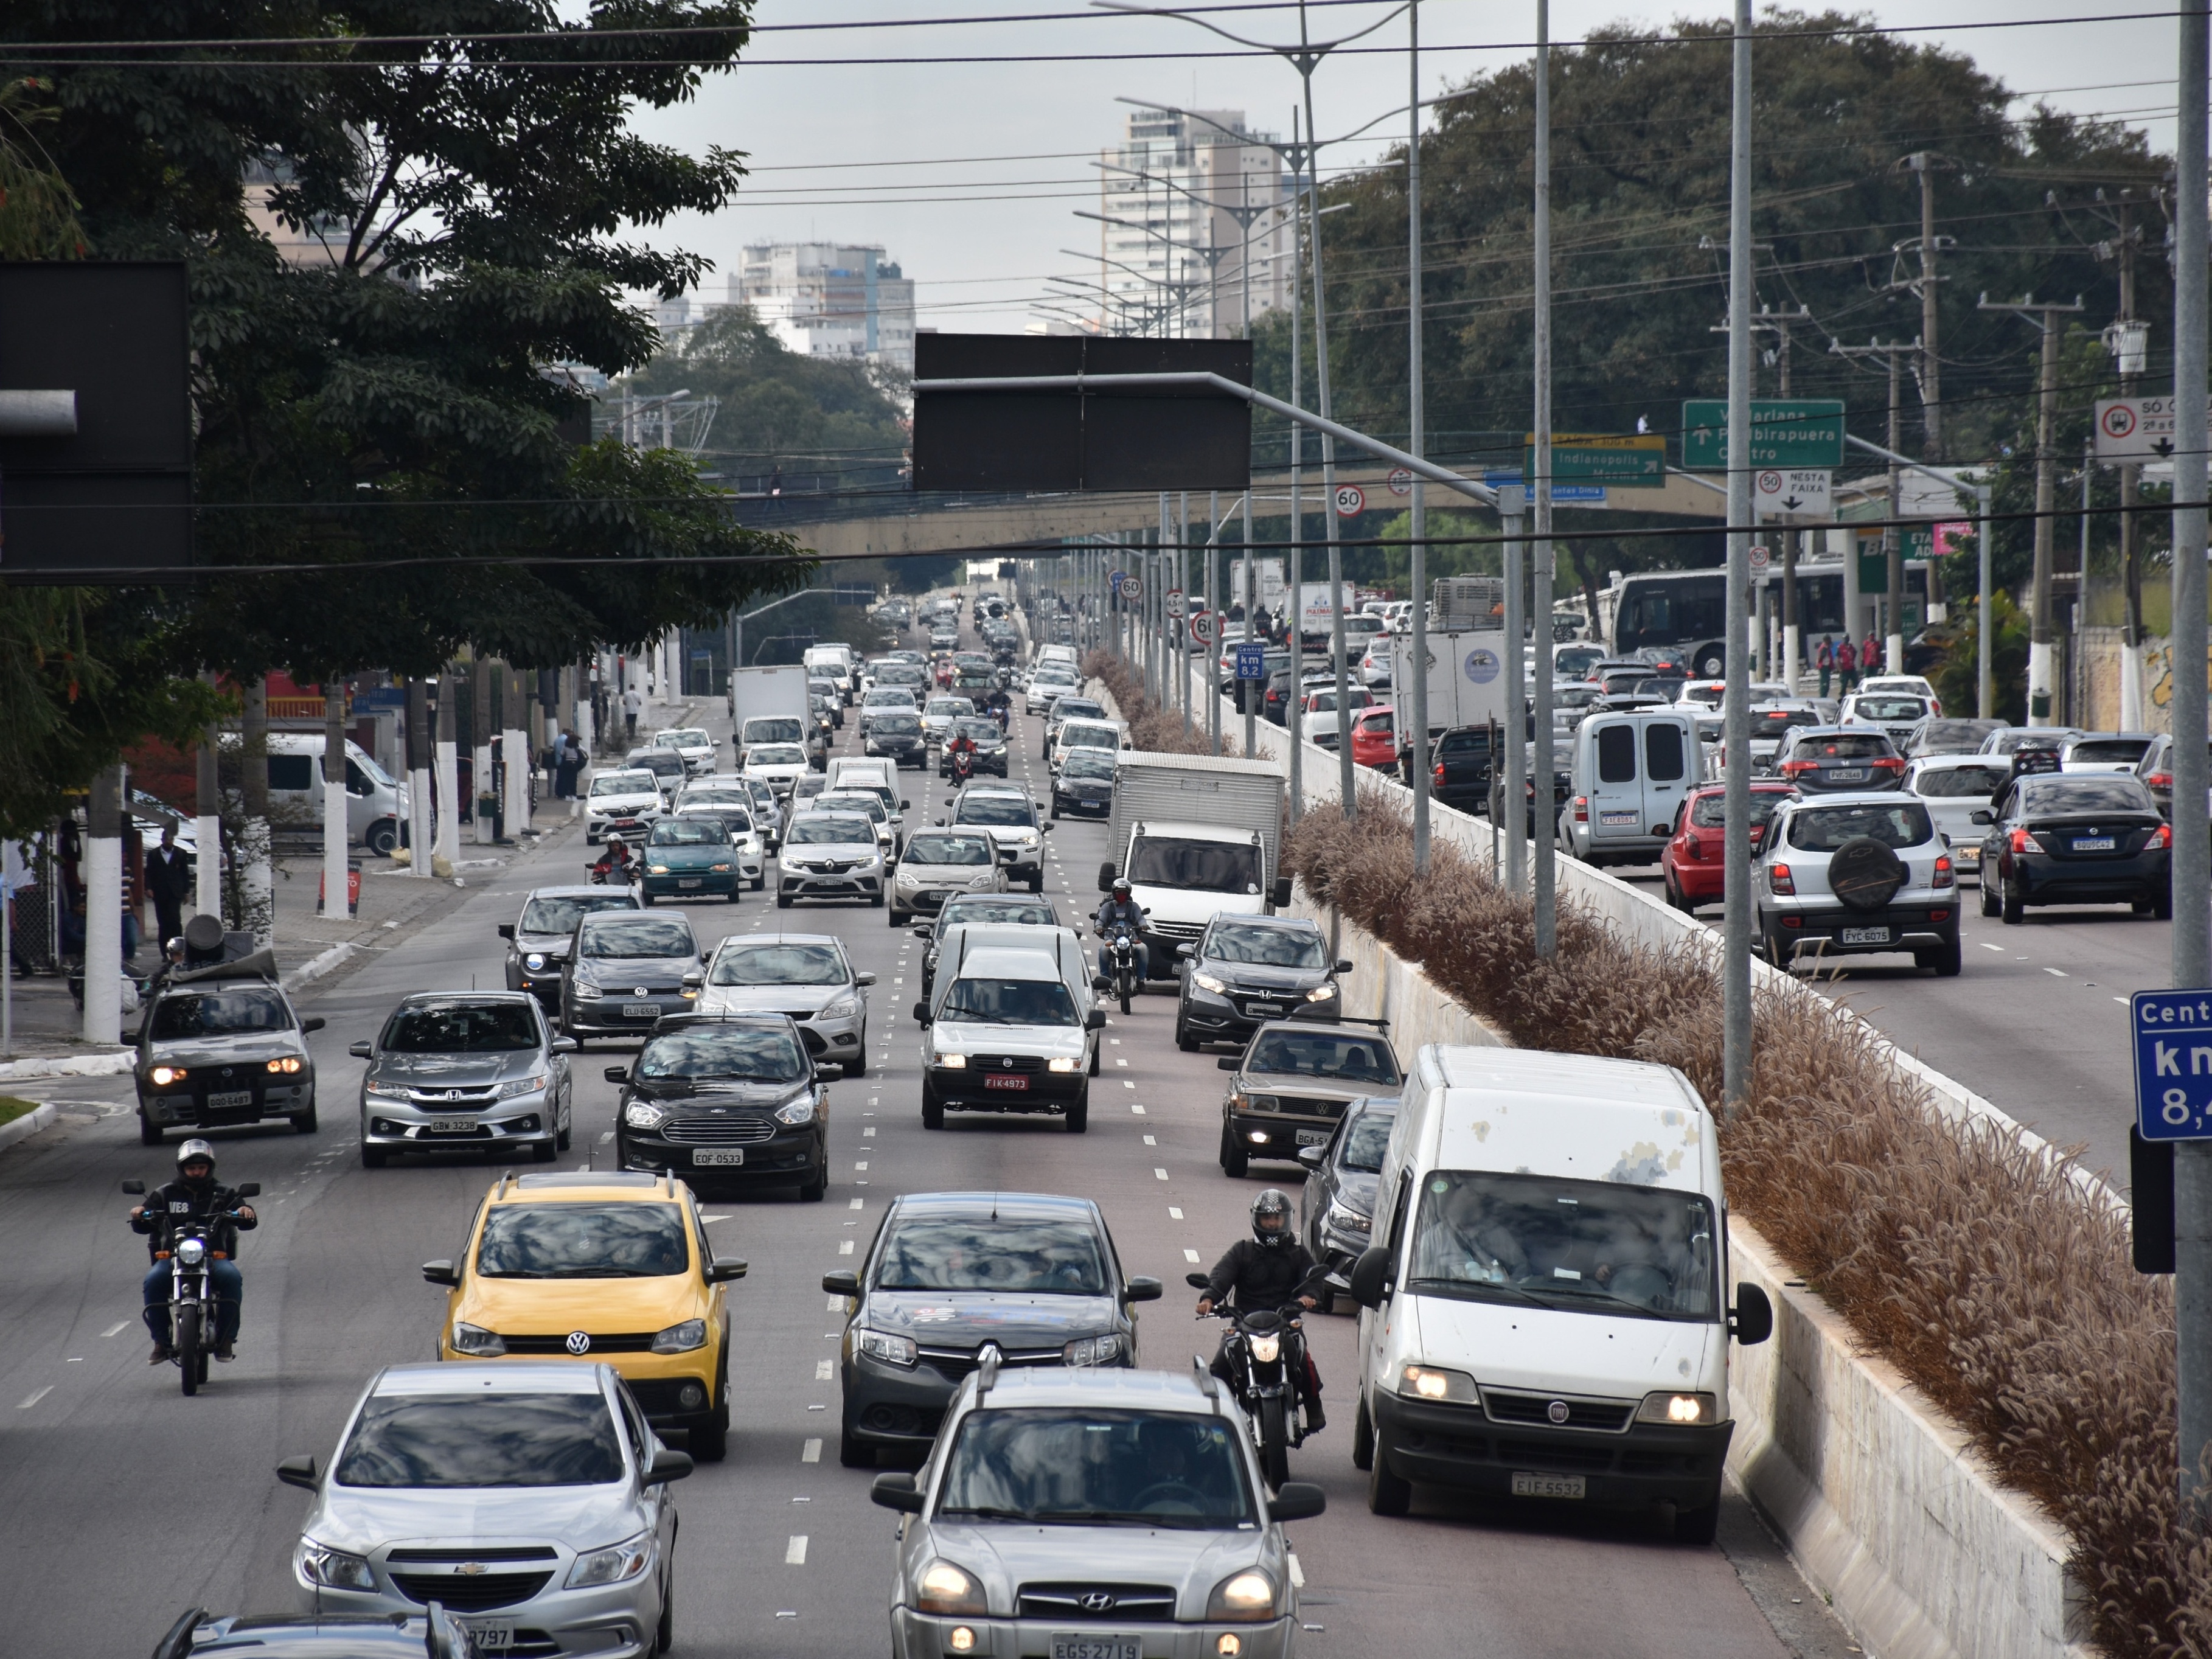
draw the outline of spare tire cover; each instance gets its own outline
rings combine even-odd
[[[1827,871],[1831,890],[1844,905],[1856,911],[1869,912],[1884,908],[1904,884],[1908,872],[1894,851],[1873,837],[1860,836],[1847,842],[1833,854]]]

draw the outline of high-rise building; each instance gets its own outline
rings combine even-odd
[[[805,355],[860,358],[911,372],[914,364],[915,285],[880,246],[811,243],[748,245],[740,268],[727,279],[727,303],[747,305],[793,351]]]
[[[1100,321],[1106,332],[1179,337],[1237,337],[1254,319],[1289,304],[1292,269],[1291,185],[1271,135],[1250,131],[1240,110],[1179,112],[1133,110],[1122,143],[1102,153]]]

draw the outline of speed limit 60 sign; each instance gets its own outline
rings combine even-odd
[[[1350,518],[1358,516],[1365,508],[1365,497],[1363,490],[1357,485],[1346,484],[1336,487],[1334,497],[1334,512],[1340,517]]]

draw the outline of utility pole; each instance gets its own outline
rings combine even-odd
[[[2136,316],[2136,263],[2142,232],[2136,220],[2134,191],[2124,187],[2114,202],[2098,189],[2092,210],[2115,234],[2098,245],[2099,258],[2111,258],[2118,264],[2118,313],[2104,331],[2103,341],[2114,357],[2122,398],[2136,397],[2147,363],[2148,325]],[[2141,730],[2144,723],[2141,651],[2142,635],[2141,574],[2134,510],[2141,477],[2139,465],[2125,461],[2118,467],[2118,535],[2124,607],[2119,724],[2123,730]]]
[[[1411,662],[1416,665],[1412,686],[1395,718],[1410,725],[1409,782],[1412,791],[1415,875],[1425,876],[1430,868],[1431,805],[1427,690],[1425,498],[1424,480],[1416,473],[1411,483],[1408,580],[1411,600]],[[1409,368],[1408,372],[1409,453],[1424,456],[1425,429],[1424,305],[1420,163],[1420,82],[1419,61],[1418,0],[1409,3],[1409,121],[1407,191],[1408,224]],[[1517,635],[1510,642],[1510,662],[1519,663]]]
[[[2172,816],[2172,977],[2176,988],[2212,985],[2212,939],[2208,933],[2207,690],[2206,684],[2207,419],[2207,145],[2208,15],[2205,0],[2183,0],[2179,21],[2176,207],[2174,218],[2176,449],[2172,483],[2172,731],[2175,735]],[[2177,1142],[2174,1174],[2179,1491],[2201,1526],[2200,1458],[2212,1438],[2212,1141]]]
[[[1887,289],[1914,294],[1921,302],[1922,317],[1916,371],[1923,410],[1923,459],[1940,463],[1944,453],[1940,383],[1938,283],[1948,280],[1937,273],[1938,253],[1956,243],[1954,238],[1937,236],[1935,228],[1935,176],[1937,172],[1956,170],[1956,162],[1935,152],[1923,149],[1903,157],[1896,166],[1918,175],[1921,213],[1921,235],[1893,244],[1893,263],[1910,252],[1917,253],[1918,276],[1900,280],[1893,275]],[[1899,447],[1893,436],[1889,447]]]
[[[1723,979],[1724,1041],[1722,1109],[1733,1117],[1746,1103],[1751,1076],[1752,1010],[1750,974],[1752,902],[1749,858],[1741,850],[1750,847],[1748,719],[1749,665],[1746,636],[1752,501],[1750,453],[1752,234],[1752,0],[1735,0],[1734,21],[1730,186],[1728,468],[1727,644],[1724,655],[1725,840]]]
[[[1791,696],[1797,694],[1797,665],[1801,659],[1801,635],[1796,605],[1796,569],[1802,532],[1792,529],[1781,532],[1784,549],[1783,598],[1784,680]],[[1776,313],[1764,303],[1748,325],[1753,334],[1772,334],[1777,343],[1766,357],[1777,371],[1778,395],[1786,399],[1790,395],[1793,330],[1799,325],[1812,326],[1809,307],[1802,304],[1796,312]],[[1709,333],[1729,333],[1729,323],[1709,327]]]
[[[1902,533],[1895,521],[1900,515],[1902,473],[1894,459],[1887,462],[1887,516],[1892,522],[1882,532],[1886,565],[1885,671],[1901,672],[1904,639],[1902,613],[1905,585]],[[1887,378],[1887,417],[1885,444],[1893,456],[1900,452],[1902,416],[1900,368],[1903,359],[1921,350],[1918,340],[1911,343],[1875,341],[1864,347],[1846,347],[1832,341],[1830,354],[1845,357],[1885,357]],[[1846,617],[1845,625],[1848,635],[1853,620]]]
[[[1303,636],[1304,607],[1302,554],[1303,532],[1302,466],[1304,428],[1293,426],[1289,434],[1291,511],[1288,554],[1289,671],[1285,711],[1289,784],[1289,818],[1293,827],[1303,815]],[[1295,106],[1292,112],[1293,212],[1290,227],[1293,270],[1291,286],[1291,403],[1302,406],[1303,307],[1303,234],[1294,207],[1299,173],[1303,170],[1299,113]]]
[[[1537,0],[1534,97],[1534,116],[1533,260],[1534,411],[1534,596],[1531,609],[1540,616],[1534,664],[1534,719],[1537,737],[1537,769],[1530,785],[1538,793],[1538,821],[1531,848],[1534,951],[1538,959],[1549,960],[1556,955],[1555,793],[1552,732],[1553,678],[1550,624],[1553,575],[1552,532],[1552,441],[1550,125],[1548,23],[1549,0]],[[1510,740],[1517,750],[1522,740],[1517,709]]]
[[[2012,312],[2041,331],[2036,459],[2033,584],[2032,592],[2027,720],[2032,727],[2051,725],[2056,632],[2052,599],[2055,494],[2057,459],[2053,442],[2057,404],[2061,317],[2084,310],[2080,295],[2072,304],[2034,301],[2032,294],[2020,301],[1991,303],[1985,292],[1978,299],[1979,310]],[[2179,583],[2181,562],[2178,539],[2175,567]],[[2177,501],[2181,481],[2176,475]]]

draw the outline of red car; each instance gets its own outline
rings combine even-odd
[[[1687,911],[1723,902],[1724,896],[1724,784],[1711,784],[1693,788],[1679,810],[1673,836],[1663,849],[1661,862],[1666,899],[1671,907]],[[1754,780],[1751,784],[1751,853],[1755,855],[1778,803],[1796,793],[1788,785]]]
[[[1394,770],[1399,763],[1392,709],[1385,705],[1362,711],[1353,720],[1352,727],[1352,751],[1355,764]]]

